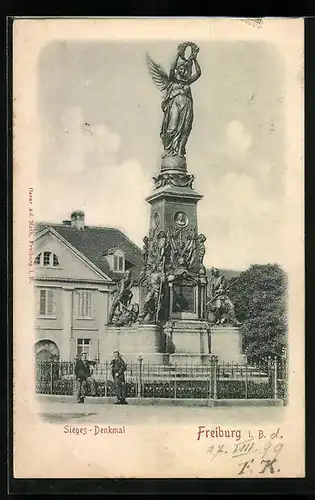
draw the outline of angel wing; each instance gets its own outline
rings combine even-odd
[[[162,92],[166,90],[169,84],[169,78],[167,74],[163,68],[151,58],[149,54],[147,52],[147,63],[150,75],[151,75],[153,81],[159,90],[163,91]]]

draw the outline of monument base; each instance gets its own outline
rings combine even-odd
[[[238,363],[242,364],[246,362],[246,355],[242,353],[242,335],[239,327],[228,326],[211,326],[210,338],[211,354],[218,356],[218,361],[221,362],[234,363]]]
[[[110,361],[113,357],[113,352],[118,350],[126,362],[138,362],[140,355],[144,363],[152,363],[163,364],[166,355],[162,354],[165,349],[164,334],[160,326],[153,324],[138,324],[128,327],[123,327],[107,326],[100,346],[100,362]]]
[[[185,158],[178,155],[167,155],[162,158],[161,165],[161,172],[170,171],[181,172],[186,173],[187,169],[186,160]]]
[[[146,365],[150,365],[150,368],[153,365],[169,365],[169,355],[161,353],[148,353],[140,354],[124,352],[120,351],[121,356],[129,367],[135,366],[139,366],[139,359],[141,355],[141,361],[143,368]],[[113,354],[109,355],[105,355],[101,360],[103,362],[110,362],[113,358]]]
[[[182,366],[189,365],[196,365],[209,366],[212,356],[211,354],[191,354],[175,353],[169,355],[169,361],[170,365],[178,365]]]
[[[209,326],[207,322],[201,320],[187,319],[181,319],[179,320],[174,320],[170,321],[165,325],[164,330],[166,337],[166,345],[167,351],[171,354],[179,354],[192,355],[196,356],[196,359],[202,355],[206,355],[210,354],[209,335]]]

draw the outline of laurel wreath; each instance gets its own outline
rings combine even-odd
[[[178,53],[181,58],[186,61],[188,61],[192,59],[195,59],[199,51],[199,48],[195,43],[191,42],[184,42],[178,45]],[[191,53],[189,57],[187,59],[185,56],[185,52],[187,47],[191,47]]]

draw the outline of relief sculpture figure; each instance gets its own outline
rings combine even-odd
[[[205,238],[204,234],[199,234],[196,244],[197,246],[197,251],[199,268],[199,272],[204,273],[204,267],[203,262],[206,251],[205,245],[206,237]]]
[[[219,325],[229,324],[235,326],[240,326],[240,324],[237,320],[235,314],[235,310],[234,305],[230,299],[228,295],[228,284],[225,276],[221,275],[218,269],[214,268],[212,270],[212,277],[210,285],[210,299],[207,305],[208,309],[208,313],[212,313],[214,316],[214,324]]]
[[[163,286],[165,277],[161,265],[156,271],[152,272],[149,278],[148,289],[149,289],[147,293],[141,314],[139,316],[139,321],[143,323],[144,322],[150,323],[157,319],[160,311],[161,304],[163,293]]]
[[[143,265],[139,278],[139,282],[142,283],[145,281],[148,268],[149,248],[149,239],[146,235],[143,239],[142,258],[143,256]]]
[[[118,285],[118,289],[114,291],[114,296],[109,316],[108,323],[110,325],[114,323],[114,316],[117,320],[117,313],[118,309],[121,313],[121,307],[126,309],[129,307],[133,295],[132,290],[133,282],[131,276],[131,270],[129,269],[121,280]]]

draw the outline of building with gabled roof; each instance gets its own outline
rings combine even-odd
[[[142,253],[140,248],[136,245],[119,229],[85,225],[84,211],[73,211],[70,221],[66,220],[61,223],[38,222],[35,227],[34,246],[34,281],[36,289],[36,338],[35,353],[37,358],[42,360],[56,358],[66,361],[71,360],[84,349],[92,360],[100,358],[100,339],[104,334],[110,307],[112,293],[126,270],[131,269],[133,282],[133,301],[139,303],[139,291],[138,280],[142,265]]]

